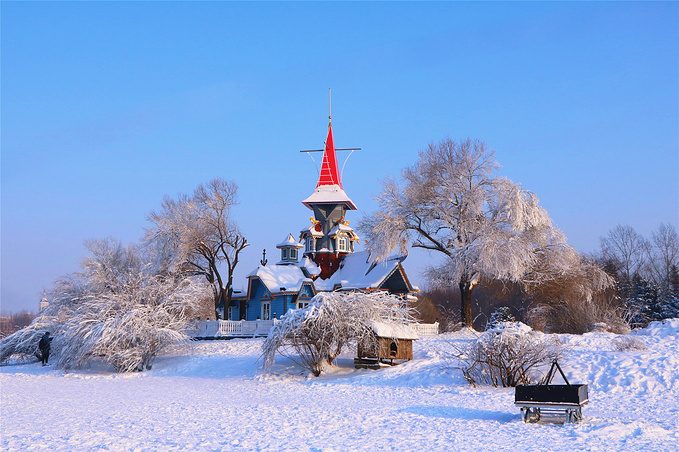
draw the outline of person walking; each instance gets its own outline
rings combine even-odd
[[[52,339],[49,332],[45,332],[41,338],[38,345],[41,353],[41,357],[42,365],[44,366],[48,365],[49,354],[50,350],[50,343]]]

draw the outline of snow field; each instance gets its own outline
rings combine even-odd
[[[469,450],[679,450],[679,318],[633,333],[649,348],[626,352],[615,351],[613,334],[559,335],[571,352],[561,364],[571,383],[589,383],[590,402],[583,410],[585,420],[579,425],[524,424],[513,402],[513,388],[470,388],[458,370],[450,369],[446,355],[450,344],[471,340],[468,332],[423,338],[415,343],[415,361],[379,371],[353,369],[352,353],[347,352],[339,358],[338,365],[318,378],[309,378],[286,357],[278,357],[270,377],[259,373],[261,338],[194,343],[193,350],[160,358],[149,372],[117,375],[97,368],[68,372],[33,364],[0,367],[1,414],[0,449],[11,451],[170,450],[339,451],[365,450],[430,451]]]

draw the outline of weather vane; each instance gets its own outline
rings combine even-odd
[[[348,159],[354,151],[360,151],[362,148],[335,148],[334,151],[352,151],[347,157],[344,162],[341,173],[343,173],[344,167]],[[318,173],[320,173],[318,166],[311,153],[318,152],[324,152],[326,149],[316,149],[312,150],[303,150],[299,152],[306,153],[310,156],[316,167]],[[329,120],[331,121],[332,117],[331,112],[331,88],[329,88]]]

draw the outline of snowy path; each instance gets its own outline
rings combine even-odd
[[[525,425],[513,403],[513,389],[470,388],[457,372],[443,368],[440,352],[446,345],[444,337],[423,339],[416,343],[416,359],[404,365],[378,371],[354,370],[349,354],[339,362],[340,366],[322,377],[307,379],[285,357],[277,361],[276,375],[267,378],[259,374],[260,338],[196,344],[193,355],[161,358],[151,371],[139,374],[119,375],[91,370],[67,373],[35,364],[0,368],[2,451],[171,450],[288,450],[293,451],[398,450],[679,450],[679,356],[677,352],[679,321],[636,334],[649,345],[648,351],[612,352],[610,333],[561,337],[573,349],[564,365],[571,379],[590,383],[591,403],[584,408],[585,421],[578,425]],[[465,340],[451,334],[448,340]]]

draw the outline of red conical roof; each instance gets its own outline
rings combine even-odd
[[[331,123],[329,123],[327,136],[320,175],[314,193],[302,202],[309,208],[312,209],[314,204],[343,204],[347,210],[356,210],[356,206],[343,190],[334,144]]]
[[[339,170],[337,160],[332,131],[332,126],[330,121],[328,128],[328,134],[327,136],[320,175],[316,188],[328,185],[337,185],[343,189]]]

